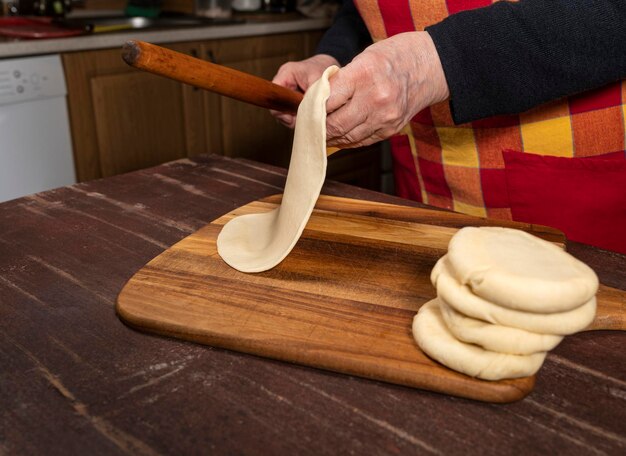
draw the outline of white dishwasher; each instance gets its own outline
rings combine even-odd
[[[60,55],[14,59],[0,59],[0,202],[37,192],[71,184],[76,182],[66,98],[66,87]]]

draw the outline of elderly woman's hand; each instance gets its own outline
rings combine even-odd
[[[367,145],[387,138],[400,131],[414,115],[426,107],[446,99],[450,94],[435,46],[427,32],[410,32],[399,34],[371,45],[330,79],[331,94],[327,102],[327,145],[348,148]]]
[[[304,92],[315,82],[319,79],[326,68],[333,65],[339,66],[338,61],[330,55],[320,54],[305,60],[296,62],[288,62],[281,66],[278,71],[272,82],[281,86],[289,88],[293,90]],[[295,115],[272,110],[271,113],[283,124],[291,128],[295,128]]]

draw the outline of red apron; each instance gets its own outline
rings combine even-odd
[[[552,226],[563,230],[570,239],[626,253],[626,164],[625,149],[626,83],[622,81],[587,93],[547,104],[518,115],[496,117],[454,126],[447,101],[426,109],[416,115],[402,133],[391,139],[397,195],[407,198],[477,216],[515,220]],[[492,0],[354,0],[375,42],[399,33],[420,30],[456,12],[489,5]]]

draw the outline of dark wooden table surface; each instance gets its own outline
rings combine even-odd
[[[139,333],[123,325],[114,314],[114,300],[125,282],[148,261],[179,240],[223,214],[254,199],[282,192],[286,171],[247,161],[210,157],[190,161],[185,160],[134,173],[68,187],[0,204],[0,454],[315,454],[508,454],[626,454],[626,332],[597,331],[569,337],[548,356],[533,393],[521,402],[507,405],[492,405],[331,373]],[[606,284],[626,289],[626,258],[578,245],[570,250],[593,266]],[[393,202],[395,198],[339,184],[328,183],[323,193]]]

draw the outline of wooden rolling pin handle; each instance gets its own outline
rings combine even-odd
[[[295,113],[303,97],[301,93],[288,89],[261,78],[229,68],[202,60],[155,45],[140,41],[131,40],[124,44],[122,54],[124,61],[133,67],[214,92],[225,96],[262,107],[284,112]]]

